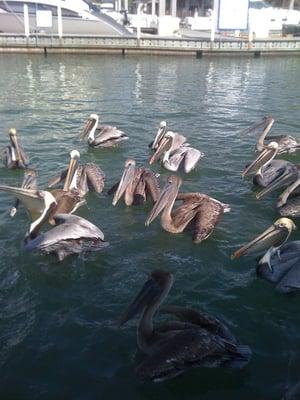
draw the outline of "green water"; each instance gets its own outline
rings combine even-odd
[[[87,218],[101,228],[111,245],[102,252],[67,258],[60,264],[54,257],[23,252],[23,237],[28,225],[28,217],[22,208],[13,220],[7,215],[13,199],[4,193],[0,194],[0,399],[6,399],[150,399],[280,399],[286,388],[300,379],[300,295],[284,296],[276,293],[272,285],[257,278],[255,272],[255,259],[251,257],[232,262],[229,256],[235,249],[269,226],[277,216],[275,205],[276,194],[260,201],[255,200],[251,180],[242,180],[240,174],[245,164],[253,159],[255,138],[251,135],[241,136],[238,131],[265,114],[273,114],[276,120],[272,133],[285,132],[300,137],[300,58],[204,58],[200,60],[182,57],[49,56],[0,55],[0,117],[1,147],[8,142],[7,132],[10,127],[16,127],[21,141],[31,158],[31,165],[39,170],[39,187],[44,188],[49,178],[65,167],[70,149],[79,149],[83,162],[94,161],[106,172],[106,190],[121,176],[125,158],[134,157],[139,165],[146,165],[149,154],[148,144],[153,137],[161,120],[166,120],[171,128],[187,136],[189,143],[206,154],[198,168],[184,179],[182,191],[201,191],[231,205],[232,211],[224,216],[211,237],[201,245],[192,245],[190,232],[172,236],[162,230],[158,220],[146,228],[144,224],[151,205],[127,208],[121,203],[115,208],[106,194],[88,196],[88,206],[80,209],[79,215]],[[118,330],[116,320],[139,289],[151,271],[159,268],[174,273],[175,282],[168,298],[170,303],[202,309],[224,319],[242,343],[250,345],[254,354],[251,361],[244,370],[196,369],[178,378],[158,384],[143,384],[137,381],[133,373],[136,360],[135,320]],[[117,149],[93,150],[77,139],[86,117],[93,112],[99,113],[105,123],[117,125],[129,135],[130,139]],[[21,184],[23,172],[0,169],[0,182],[13,185]],[[162,183],[169,173],[156,164]],[[287,157],[296,163],[300,162],[300,155]],[[300,239],[300,233],[296,231],[291,239]]]

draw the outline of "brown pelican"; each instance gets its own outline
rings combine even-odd
[[[156,175],[150,170],[143,167],[136,167],[136,162],[132,159],[127,159],[125,163],[125,168],[122,176],[120,181],[109,190],[109,194],[114,193],[114,197],[112,203],[115,206],[124,193],[124,201],[127,206],[136,205],[140,204],[146,201],[148,197],[151,197],[153,203],[155,203],[159,196],[160,192],[159,184]]]
[[[69,173],[73,173],[72,179],[69,182],[69,190],[74,190],[79,193],[83,198],[90,189],[100,193],[103,191],[105,180],[105,174],[96,164],[92,163],[86,163],[78,166],[78,160],[80,157],[80,153],[74,149],[70,154],[71,159],[74,159],[74,169]],[[48,183],[48,188],[51,188],[60,183],[65,182],[66,184],[67,173],[68,175],[68,168],[59,174],[52,178]]]
[[[86,123],[80,136],[81,140],[85,138],[88,134],[88,144],[93,147],[113,147],[117,145],[122,141],[128,139],[128,136],[124,132],[120,130],[116,127],[108,125],[98,125],[99,121],[99,118],[97,114],[91,114]]]
[[[55,206],[51,207],[51,212],[49,215],[49,223],[54,225],[55,223],[54,215],[60,213],[74,213],[81,205],[85,204],[85,200],[83,200],[78,191],[69,189],[76,169],[78,156],[79,152],[72,151],[69,166],[63,189],[55,189],[48,191],[55,200]],[[26,209],[27,209],[33,220],[42,215],[44,211],[44,200],[39,195],[40,190],[14,187],[4,185],[0,185],[0,191],[4,191],[13,194],[17,199],[23,203]]]
[[[149,162],[150,165],[160,158],[160,156],[164,153],[162,161],[163,167],[171,171],[176,172],[182,164],[185,173],[189,173],[190,171],[194,169],[197,163],[205,154],[189,146],[184,136],[178,134],[168,130],[160,141],[156,150],[154,154],[150,157]]]
[[[136,367],[136,375],[143,380],[161,381],[172,378],[183,373],[190,368],[199,367],[213,368],[222,366],[242,368],[249,362],[251,351],[248,346],[238,344],[236,340],[225,325],[215,318],[193,310],[170,306],[166,308],[167,312],[176,316],[180,320],[170,321],[157,327],[153,325],[153,318],[171,289],[173,282],[173,277],[171,273],[160,271],[154,271],[137,296],[129,306],[120,321],[120,327],[137,314],[142,312],[137,331],[137,344],[140,351],[145,354],[145,359]]]
[[[167,131],[167,125],[166,121],[161,121],[156,135],[154,141],[152,141],[149,145],[149,146],[151,149],[156,150],[160,142],[163,138],[165,134]]]
[[[294,164],[288,161],[284,160],[274,159],[278,153],[278,144],[275,142],[270,142],[266,147],[256,158],[253,162],[246,167],[242,174],[243,178],[244,177],[252,172],[257,170],[257,171],[253,179],[253,183],[259,186],[267,188],[275,183],[279,182],[277,187],[288,185],[296,179],[298,175],[298,167]],[[258,199],[260,196],[258,194]]]
[[[37,171],[34,169],[25,169],[24,173],[24,177],[21,186],[21,188],[38,190],[37,189]],[[11,208],[10,212],[10,216],[13,217],[14,217],[17,212],[17,209],[20,203],[21,202],[17,199],[16,198],[15,205]]]
[[[258,262],[256,269],[258,275],[264,279],[277,284],[276,289],[282,293],[286,293],[300,289],[300,241],[287,242],[292,232],[296,227],[293,221],[290,219],[282,217],[276,221],[273,225],[249,243],[243,246],[232,255],[232,259],[240,258],[243,255],[255,252],[261,252],[268,249],[264,256]]]
[[[43,210],[40,216],[32,222],[25,238],[25,250],[30,251],[37,250],[44,254],[48,254],[52,253],[56,254],[59,260],[63,260],[67,256],[73,254],[79,254],[88,251],[98,251],[110,244],[104,241],[104,236],[101,230],[93,224],[85,219],[77,216],[60,213],[53,216],[56,226],[45,233],[39,234],[40,229],[43,223],[47,221],[53,213],[56,208],[57,204],[55,199],[50,192],[44,191],[37,191],[36,195],[43,204]]]
[[[266,116],[249,128],[244,131],[244,133],[250,132],[258,129],[263,127],[263,131],[260,136],[257,142],[256,147],[257,151],[262,151],[266,146],[265,139],[267,135],[272,127],[274,123],[274,119],[270,116]],[[299,149],[300,145],[295,138],[289,135],[279,135],[277,136],[269,136],[269,139],[278,143],[278,154],[286,153],[292,153]]]
[[[191,222],[193,225],[193,243],[199,243],[208,238],[216,225],[220,220],[224,212],[230,211],[230,207],[205,194],[199,193],[182,193],[178,194],[182,181],[178,176],[170,176],[157,201],[154,205],[145,223],[147,227],[162,211],[161,220],[161,226],[167,231],[173,233],[182,233]],[[182,204],[173,211],[173,207],[176,200],[181,200]]]
[[[18,142],[16,129],[12,127],[9,131],[10,143],[2,152],[2,156],[4,165],[8,168],[10,169],[14,169],[19,168],[24,169],[28,166],[29,162],[29,160],[26,154]]]

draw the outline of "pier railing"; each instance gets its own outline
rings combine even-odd
[[[255,40],[251,42],[240,39],[228,39],[211,41],[203,39],[168,38],[154,37],[143,37],[139,39],[135,37],[109,37],[73,35],[66,35],[62,38],[51,35],[36,35],[28,37],[24,35],[4,34],[0,34],[0,52],[85,52],[115,52],[124,54],[129,53],[135,53],[170,54],[174,53],[195,54],[200,57],[204,54],[220,54],[224,53],[253,54],[257,56],[264,54],[295,53],[300,53],[300,40],[287,40],[283,39],[269,40]]]

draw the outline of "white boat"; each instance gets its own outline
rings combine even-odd
[[[110,36],[130,36],[131,32],[108,15],[101,13],[97,7],[87,0],[41,0],[37,1],[29,0],[7,0],[5,1],[0,1],[0,33],[20,34],[25,32],[24,17],[24,5],[26,4],[28,8],[29,20],[29,28],[30,34],[42,33],[55,35],[58,34],[58,5],[61,9],[63,34],[93,35]]]

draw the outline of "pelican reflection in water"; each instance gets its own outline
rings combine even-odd
[[[13,169],[19,168],[24,169],[28,166],[29,162],[29,159],[23,149],[18,142],[16,129],[12,127],[9,131],[10,145],[6,146],[6,147],[2,152],[2,156],[3,162],[6,168]]]
[[[89,146],[94,147],[113,147],[119,144],[120,142],[128,139],[128,136],[121,130],[114,126],[106,125],[99,125],[99,118],[97,114],[91,114],[85,124],[83,130],[80,135],[80,140],[83,140],[88,135],[88,142]]]
[[[242,368],[248,363],[251,356],[251,349],[245,345],[240,345],[228,328],[216,318],[200,312],[182,307],[167,306],[161,311],[175,316],[177,319],[169,321],[158,326],[154,326],[153,319],[167,296],[173,284],[173,277],[171,273],[160,271],[154,271],[137,296],[120,319],[120,326],[124,324],[138,314],[142,313],[137,330],[137,344],[140,351],[145,355],[145,359],[136,367],[136,375],[143,380],[161,381],[172,378],[192,368],[199,367],[213,368],[223,366],[235,368]]]
[[[245,129],[243,133],[247,133],[249,132],[256,131],[261,128],[263,129],[262,133],[261,133],[257,142],[256,147],[257,151],[262,151],[266,146],[265,139],[268,134],[274,123],[274,118],[271,116],[266,116],[254,124],[249,128]],[[286,153],[292,153],[300,149],[300,145],[294,137],[286,134],[285,135],[269,136],[269,139],[278,143],[278,154]]]
[[[250,242],[239,249],[232,255],[232,259],[236,259],[242,256],[256,252],[262,252],[268,249],[262,258],[258,261],[256,269],[258,276],[271,282],[276,284],[276,289],[282,293],[287,293],[300,289],[300,241],[295,241],[289,242],[287,241],[293,231],[296,227],[293,220],[283,217],[273,223],[271,227],[266,230]]]
[[[161,220],[161,226],[167,231],[173,233],[179,233],[184,231],[190,223],[192,224],[193,232],[193,243],[199,243],[208,238],[212,233],[214,228],[220,220],[224,213],[230,211],[229,206],[203,193],[178,193],[182,182],[180,178],[176,176],[170,176],[167,180],[165,187],[162,190],[160,196],[154,205],[145,223],[147,227],[162,211]],[[176,200],[183,202],[173,211],[174,205]]]
[[[124,201],[127,206],[136,205],[143,203],[150,197],[153,203],[155,203],[159,197],[160,191],[159,183],[155,173],[150,170],[143,167],[136,167],[136,163],[134,159],[128,159],[125,163],[125,168],[120,181],[111,188],[108,193],[114,195],[112,204],[115,206],[121,197],[124,195]]]

